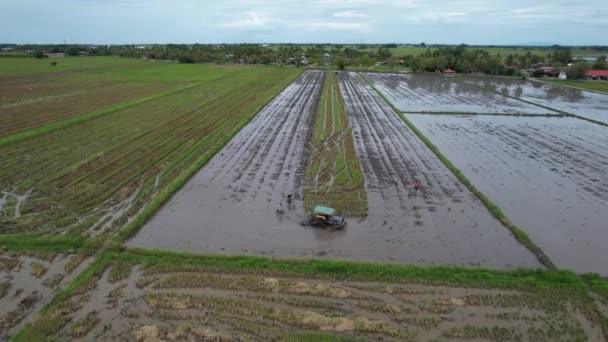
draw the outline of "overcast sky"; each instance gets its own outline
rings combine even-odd
[[[273,1],[257,0],[171,0],[0,0],[0,43],[61,43],[65,40],[69,43],[188,43],[291,42],[376,43],[391,42],[402,43],[533,44],[583,45],[587,44],[608,45],[608,0],[567,1],[481,0],[438,1],[432,0],[375,1],[367,0],[277,0]]]

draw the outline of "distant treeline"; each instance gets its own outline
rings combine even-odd
[[[81,55],[115,56],[178,61],[182,63],[229,63],[252,64],[285,64],[322,66],[331,65],[341,69],[349,66],[367,68],[377,65],[386,65],[389,69],[397,66],[406,67],[416,71],[435,71],[449,69],[462,73],[481,73],[501,75],[513,75],[532,65],[541,63],[554,67],[564,67],[571,63],[584,64],[572,56],[572,47],[553,46],[547,47],[466,46],[428,45],[422,43],[412,46],[423,52],[413,53],[405,53],[399,51],[417,51],[406,48],[402,49],[395,44],[369,45],[309,44],[304,45],[290,44],[270,45],[262,44],[190,44],[89,46],[85,45],[30,45],[10,46],[16,51],[28,51],[31,56],[43,58],[44,52],[59,53],[76,56]],[[584,66],[599,69],[608,68],[603,57],[592,65]],[[606,46],[575,47],[579,50],[608,51]],[[489,50],[498,49],[513,52],[503,55]],[[530,50],[543,51],[543,54],[534,53]]]

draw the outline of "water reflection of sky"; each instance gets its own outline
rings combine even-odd
[[[489,90],[495,91],[507,96],[511,96],[519,98],[523,95],[545,100],[559,100],[569,102],[579,102],[586,99],[585,92],[579,89],[557,86],[528,81],[507,79],[491,78],[486,77],[482,78],[469,77],[465,82],[481,86]]]

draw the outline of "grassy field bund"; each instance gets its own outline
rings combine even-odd
[[[608,94],[608,81],[588,81],[566,80],[561,80],[543,79],[537,81],[544,82],[559,85],[577,88],[584,90],[589,90]]]
[[[364,185],[364,179],[354,147],[352,132],[337,78],[334,72],[326,73],[322,97],[315,116],[311,142],[311,149],[309,161],[307,167],[304,194],[305,206],[310,209],[315,205],[321,204],[335,208],[344,215],[363,217],[367,215],[367,200]]]

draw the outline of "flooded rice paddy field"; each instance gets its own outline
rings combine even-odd
[[[608,124],[608,95],[572,88],[543,83],[503,78],[481,77],[463,77],[464,82],[470,84],[486,88],[493,91],[497,91],[503,94],[551,108],[560,111]]]
[[[555,111],[507,97],[461,82],[457,82],[440,74],[388,74],[364,73],[365,77],[399,109],[404,112],[433,113],[508,114],[541,115],[558,115]]]
[[[242,340],[246,341],[309,340],[329,340],[335,338],[393,341],[414,340],[419,341],[461,339],[550,341],[561,340],[603,340],[604,336],[597,316],[593,314],[594,304],[556,290],[537,291],[504,289],[488,289],[409,283],[392,283],[314,278],[280,273],[258,274],[243,272],[225,273],[187,266],[136,266],[129,269],[119,278],[111,278],[111,268],[83,289],[79,289],[55,310],[62,313],[62,325],[54,336],[60,340],[72,339],[113,341],[120,340],[152,341],[197,340]],[[42,315],[32,325],[45,323],[50,317]]]
[[[452,264],[491,267],[501,269],[519,267],[541,267],[534,256],[519,244],[510,234],[452,174],[365,82],[354,74],[341,73],[340,84],[350,117],[357,152],[364,172],[369,210],[368,218],[361,221],[350,219],[346,231],[327,231],[300,225],[306,216],[301,201],[304,171],[313,113],[319,100],[324,74],[320,72],[306,72],[273,101],[170,200],[128,245],[133,246],[211,253],[257,254],[287,257],[316,257],[437,264]],[[285,200],[287,194],[294,194],[295,201],[289,206]],[[415,178],[421,182],[421,189],[416,191],[412,184]],[[276,210],[282,207],[287,211],[284,215],[277,215]]]
[[[51,301],[58,291],[66,286],[79,274],[83,271],[90,262],[82,255],[77,254],[67,255],[62,255],[51,253],[12,253],[0,253],[0,340],[7,340],[23,327],[25,323],[43,307]]]
[[[302,206],[302,185],[305,169],[307,143],[309,138],[313,113],[317,107],[324,78],[324,72],[313,72],[304,73],[281,93],[246,126],[162,208],[129,244],[135,246],[174,249],[198,252],[217,252],[312,256],[325,251],[320,247],[325,239],[332,239],[334,235],[320,232],[317,238],[312,231],[299,226],[304,217]],[[286,200],[288,193],[294,196],[293,206],[288,206]],[[279,217],[275,211],[282,207],[287,213]]]
[[[408,118],[466,175],[477,188],[498,205],[512,221],[529,234],[532,240],[539,245],[558,267],[572,269],[578,272],[596,272],[608,276],[608,253],[605,245],[608,240],[608,161],[608,128],[576,118],[553,118],[477,116],[440,116],[407,114]]]

